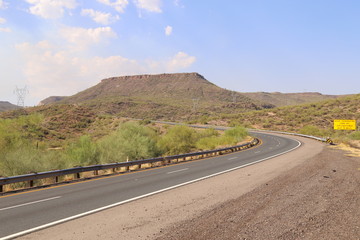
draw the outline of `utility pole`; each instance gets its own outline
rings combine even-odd
[[[17,106],[24,107],[25,107],[25,97],[29,92],[26,86],[23,88],[18,88],[17,85],[14,91],[14,94],[18,95],[17,96]]]

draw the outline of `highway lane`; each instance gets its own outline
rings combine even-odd
[[[166,167],[153,169],[108,177],[72,184],[67,184],[51,188],[43,189],[5,196],[0,198],[0,238],[6,239],[17,234],[23,234],[28,230],[32,231],[36,228],[43,228],[53,224],[68,220],[131,201],[149,195],[219,174],[245,166],[249,164],[264,160],[299,147],[300,143],[294,140],[288,138],[260,133],[254,133],[252,134],[262,139],[262,145],[242,152],[230,154],[212,158],[173,165]]]

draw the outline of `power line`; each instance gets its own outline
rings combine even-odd
[[[14,94],[18,95],[17,96],[17,105],[21,107],[25,107],[25,98],[26,96],[29,92],[26,86],[23,88],[18,88],[17,85],[14,91]]]

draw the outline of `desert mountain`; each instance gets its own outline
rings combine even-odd
[[[165,74],[128,76],[114,77],[102,80],[99,84],[69,97],[52,97],[42,101],[43,104],[54,102],[62,104],[79,104],[92,107],[103,113],[108,114],[130,117],[161,119],[174,119],[185,118],[191,115],[208,115],[220,113],[226,113],[241,112],[274,107],[273,105],[250,99],[242,94],[221,88],[210,82],[198,73],[180,73],[176,74]]]
[[[156,99],[176,99],[176,102],[181,101],[191,101],[194,99],[198,99],[199,101],[233,103],[231,102],[254,103],[258,101],[253,101],[239,93],[223,89],[208,81],[201,75],[197,73],[181,73],[179,74],[169,74],[147,75],[126,76],[109,78],[103,80],[97,85],[68,98],[64,99],[64,102],[68,102],[75,103],[87,101],[94,99],[98,99],[124,97],[155,100]]]
[[[19,108],[18,106],[10,103],[6,101],[0,101],[0,112],[2,112],[15,109]]]

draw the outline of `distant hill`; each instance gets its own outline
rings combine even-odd
[[[55,103],[66,104],[80,104],[92,107],[103,113],[128,117],[143,118],[176,120],[183,119],[188,119],[190,115],[209,115],[216,114],[248,111],[274,107],[273,105],[249,98],[240,93],[223,89],[208,81],[201,75],[197,73],[179,73],[176,74],[139,75],[115,77],[102,80],[99,84],[87,89],[72,96],[66,97],[51,97],[42,101],[43,104]]]
[[[274,105],[278,107],[284,106],[295,105],[306,103],[310,103],[317,102],[330,99],[335,99],[339,97],[343,97],[345,95],[324,95],[320,93],[315,92],[293,93],[267,92],[256,92],[252,93],[244,93],[242,94],[254,100],[256,100],[262,102],[266,102]]]
[[[261,111],[253,111],[241,114],[235,114],[224,117],[230,122],[235,122],[244,124],[249,127],[253,128],[277,130],[295,132],[299,132],[303,127],[314,126],[329,133],[333,133],[333,121],[336,119],[348,119],[357,120],[358,124],[360,121],[360,94],[352,95],[322,101],[314,103],[310,103],[292,106],[287,106]]]
[[[45,105],[61,101],[62,100],[67,97],[63,96],[52,96],[50,97],[49,97],[43,100],[38,104],[41,105]]]
[[[8,111],[9,110],[13,110],[19,108],[19,106],[12,104],[6,101],[0,101],[0,112]]]

